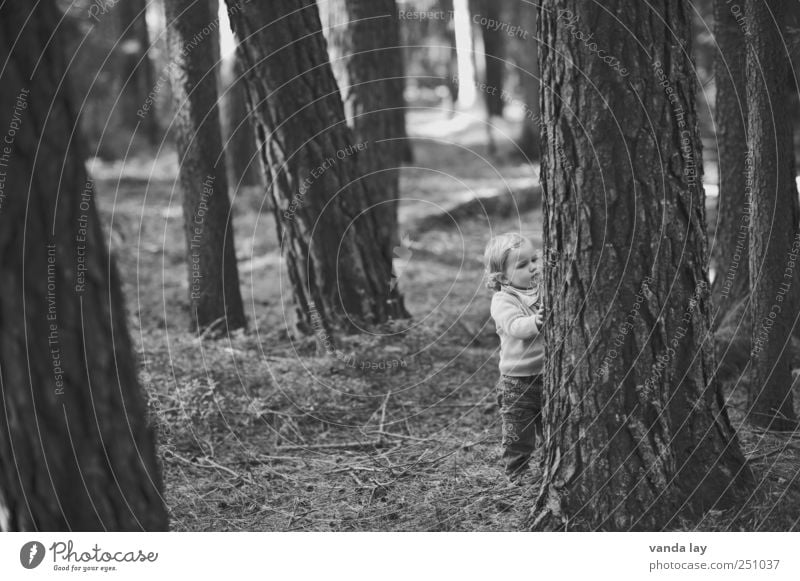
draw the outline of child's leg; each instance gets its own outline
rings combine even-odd
[[[542,381],[541,375],[527,377],[517,377],[501,376],[499,398],[501,406],[503,460],[506,474],[513,478],[526,470],[536,445],[536,432],[541,430],[541,415]]]

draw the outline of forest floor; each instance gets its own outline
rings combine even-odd
[[[93,164],[100,207],[123,280],[133,340],[140,360],[140,375],[157,429],[172,529],[182,531],[514,531],[522,529],[538,490],[535,479],[525,488],[508,485],[500,467],[498,408],[495,402],[499,342],[489,315],[490,292],[482,286],[482,250],[491,232],[520,230],[541,244],[541,206],[536,169],[514,157],[509,123],[500,123],[497,134],[499,155],[489,157],[480,119],[462,115],[450,119],[439,110],[417,110],[409,118],[416,162],[401,171],[400,233],[411,253],[398,281],[413,319],[394,322],[368,333],[337,337],[337,347],[351,358],[347,362],[318,352],[314,338],[292,339],[285,330],[284,306],[291,303],[290,287],[282,265],[273,220],[263,206],[263,191],[257,188],[242,189],[233,200],[239,270],[249,327],[221,340],[197,336],[189,331],[185,251],[175,153],[165,152],[157,160],[132,158],[116,164]],[[800,436],[761,434],[744,425],[739,428],[740,441],[757,475],[757,492],[740,508],[709,513],[698,523],[675,525],[684,530],[797,530],[800,511]],[[739,418],[744,398],[732,392],[732,418]],[[473,199],[480,198],[490,212],[484,215]]]

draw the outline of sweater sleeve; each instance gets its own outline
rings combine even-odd
[[[530,339],[535,337],[541,332],[535,323],[536,315],[527,315],[519,304],[511,297],[499,292],[493,296],[491,304],[491,314],[498,329],[500,329],[509,336],[519,339]]]

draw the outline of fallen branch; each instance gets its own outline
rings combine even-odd
[[[782,446],[760,454],[750,455],[745,456],[748,461],[753,461],[761,459],[766,458],[782,451],[786,449]]]
[[[327,475],[353,471],[360,471],[381,472],[386,469],[379,468],[360,466],[347,466],[345,467],[325,472]]]
[[[771,435],[781,437],[787,437],[790,439],[800,439],[800,431],[796,430],[788,431],[768,430],[760,427],[750,426],[750,431],[754,433],[767,435]]]
[[[431,438],[419,438],[417,437],[389,432],[382,430],[377,430],[379,431],[366,432],[366,434],[384,436],[407,440],[417,441],[419,442],[438,441]]]
[[[345,442],[329,444],[309,445],[278,446],[276,450],[283,451],[323,450],[338,449],[362,449],[374,447],[378,448],[382,446],[382,442],[378,441],[372,441],[370,442]]]
[[[164,455],[165,458],[172,457],[184,463],[195,467],[218,470],[228,473],[236,479],[258,486],[261,486],[248,476],[243,476],[233,470],[214,461],[207,457],[204,456],[205,464],[198,461],[194,461],[183,457],[174,452],[167,450]]]
[[[379,442],[383,443],[384,428],[386,411],[387,404],[391,395],[391,391],[388,391],[384,400],[381,407],[381,412],[378,430],[379,435]]]

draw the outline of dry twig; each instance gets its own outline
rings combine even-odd
[[[322,450],[345,449],[363,449],[375,447],[378,448],[383,444],[379,441],[362,442],[354,441],[349,442],[344,442],[329,444],[307,445],[278,446],[278,451]]]

